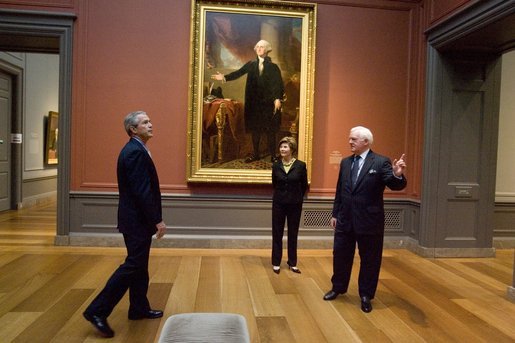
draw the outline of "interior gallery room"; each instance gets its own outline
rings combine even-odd
[[[92,342],[110,340],[133,342],[515,342],[515,96],[515,0],[294,0],[0,0],[0,342]]]

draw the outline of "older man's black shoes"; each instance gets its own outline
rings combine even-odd
[[[370,297],[366,296],[362,296],[360,299],[361,303],[361,310],[366,313],[368,313],[372,311],[372,306]],[[328,301],[333,300],[337,298],[339,294],[344,294],[333,290],[331,290],[325,294],[323,298],[324,300]]]
[[[154,319],[161,318],[163,315],[163,311],[157,310],[149,310],[145,312],[137,314],[129,313],[128,317],[130,321],[131,320],[150,319]]]
[[[325,294],[323,298],[324,300],[328,301],[336,299],[339,294],[343,294],[342,293],[334,291],[335,290],[331,290]]]
[[[107,338],[108,338],[114,337],[114,332],[110,327],[108,323],[106,318],[101,317],[84,312],[83,315],[85,319],[92,323],[93,326],[98,330],[101,335]]]
[[[372,307],[370,298],[368,296],[364,296],[362,297],[361,298],[361,310],[366,313],[368,313],[372,311]]]

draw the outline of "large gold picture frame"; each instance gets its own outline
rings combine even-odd
[[[283,136],[294,136],[298,141],[298,150],[294,156],[307,163],[309,182],[311,176],[315,58],[316,4],[280,1],[249,1],[245,0],[229,1],[192,0],[191,31],[189,113],[188,122],[187,181],[194,182],[250,183],[262,184],[271,183],[271,169],[273,157],[268,144],[275,138],[277,143]],[[268,56],[280,71],[284,91],[273,135],[266,132],[256,145],[245,111],[245,102],[251,94],[246,94],[246,75],[228,80],[219,80],[212,76],[219,73],[223,76],[242,69],[247,63],[257,60],[255,45],[265,39],[272,46]]]

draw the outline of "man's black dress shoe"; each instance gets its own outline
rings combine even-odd
[[[109,338],[114,337],[114,331],[112,330],[107,322],[107,319],[94,315],[89,314],[86,312],[84,312],[83,315],[85,319],[92,323],[95,328],[99,331],[101,335],[107,338]]]
[[[148,310],[148,311],[141,314],[133,314],[129,313],[128,317],[130,320],[149,319],[154,319],[161,318],[163,315],[163,311],[157,310]]]
[[[369,297],[365,296],[361,297],[361,308],[363,312],[368,313],[372,311],[372,307],[371,302]]]
[[[323,298],[323,299],[327,301],[336,299],[339,294],[343,294],[342,293],[336,292],[332,290],[331,290],[325,294]]]

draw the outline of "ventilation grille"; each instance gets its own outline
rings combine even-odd
[[[330,220],[332,216],[332,211],[326,210],[307,210],[303,212],[303,228],[311,230],[322,229],[328,229]],[[392,232],[402,232],[401,221],[401,210],[385,210],[385,231]]]
[[[329,228],[329,225],[332,214],[332,211],[322,210],[307,210],[302,213],[304,214],[303,227],[307,229],[325,229]]]
[[[399,210],[389,210],[385,211],[385,230],[388,231],[402,231],[401,224],[401,211]]]

